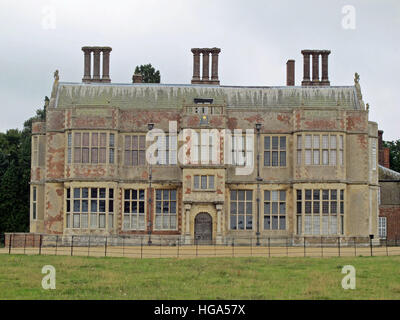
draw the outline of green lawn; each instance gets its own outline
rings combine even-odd
[[[89,258],[83,257],[10,255],[0,254],[0,299],[400,299],[400,256],[386,257],[329,258],[222,258],[172,259]],[[341,280],[345,275],[340,273],[343,265],[353,265],[357,272],[356,290],[344,290],[341,286]],[[41,284],[43,275],[40,271],[44,265],[53,265],[56,269],[56,290],[43,290]]]

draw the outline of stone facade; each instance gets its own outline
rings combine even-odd
[[[330,51],[315,51],[323,56],[323,79],[319,81],[314,71],[312,81],[305,75],[306,85],[279,87],[251,87],[219,86],[218,61],[219,48],[207,49],[194,49],[194,73],[191,85],[144,84],[140,83],[118,84],[91,81],[89,66],[85,67],[84,83],[68,83],[55,80],[45,122],[35,122],[32,127],[32,152],[30,232],[36,233],[67,235],[76,234],[149,234],[181,236],[183,241],[196,237],[196,215],[207,212],[211,217],[211,239],[220,242],[229,237],[318,236],[356,237],[378,234],[378,155],[376,148],[378,137],[377,124],[368,120],[368,113],[360,97],[359,86],[329,86],[327,71],[327,57]],[[253,170],[246,174],[237,174],[237,166],[223,162],[215,164],[155,164],[141,163],[140,154],[154,142],[147,141],[140,147],[141,136],[147,136],[149,123],[153,123],[155,128],[170,134],[170,124],[175,121],[179,135],[186,129],[255,130],[254,138],[245,144],[253,144],[253,152],[246,153],[253,164]],[[208,78],[208,66],[203,66],[203,77],[200,81],[199,53],[212,53],[212,76]],[[224,136],[216,142],[223,151],[228,144],[228,139]],[[90,47],[85,47],[85,61],[89,61]],[[221,151],[217,154],[221,161],[228,155]],[[186,141],[179,141],[176,147],[178,151]]]

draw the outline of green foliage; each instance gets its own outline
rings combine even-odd
[[[158,70],[156,71],[154,67],[153,68],[151,64],[148,64],[144,65],[136,66],[135,70],[135,74],[141,74],[143,78],[142,82],[145,83],[160,83],[160,71]]]
[[[0,233],[5,232],[25,232],[29,231],[29,189],[31,161],[31,127],[34,120],[44,121],[46,116],[46,108],[49,101],[48,97],[45,97],[45,104],[43,108],[36,111],[36,116],[32,117],[24,122],[24,127],[22,131],[15,129],[11,129],[4,133],[0,133]]]
[[[400,139],[399,139],[395,141],[386,141],[384,142],[384,146],[389,148],[390,152],[390,169],[391,169],[395,171],[400,172]]]

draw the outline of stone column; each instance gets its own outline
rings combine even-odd
[[[202,81],[208,81],[209,79],[209,60],[210,50],[208,49],[204,49],[202,50],[203,58],[203,66]]]
[[[309,85],[310,83],[310,51],[308,50],[304,50],[300,52],[303,54],[303,78],[302,85]]]
[[[200,56],[201,50],[198,48],[192,48],[191,50],[193,54],[193,73],[192,84],[195,80],[195,82],[200,81]]]
[[[319,82],[319,52],[315,52],[315,50],[312,54],[312,82]]]
[[[216,205],[217,215],[217,228],[216,243],[218,244],[222,244],[222,214],[223,206],[222,204],[218,204]]]
[[[191,204],[186,204],[184,205],[185,215],[185,243],[187,244],[191,244],[190,226],[190,216]]]
[[[87,82],[91,80],[91,48],[86,47],[82,47],[82,51],[84,52],[84,76],[82,80],[83,82]]]
[[[103,67],[102,82],[111,82],[109,74],[109,65],[110,61],[109,56],[110,58],[110,53],[112,49],[108,47],[106,47],[102,49],[103,55]]]
[[[287,63],[287,80],[286,85],[289,86],[294,86],[295,84],[295,60],[288,60]]]
[[[330,51],[324,51],[321,53],[322,57],[322,78],[321,80],[323,85],[330,85],[329,79],[328,76],[328,56],[330,53]]]
[[[218,48],[213,48],[211,49],[212,59],[212,75],[211,80],[214,81],[218,81],[218,56],[221,50]]]
[[[93,51],[94,62],[93,69],[93,80],[97,81],[98,83],[100,80],[100,54],[101,50],[98,48],[94,48]]]

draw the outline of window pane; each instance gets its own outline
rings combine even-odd
[[[270,153],[269,151],[265,151],[264,154],[264,166],[270,166]]]
[[[286,217],[284,216],[280,216],[279,219],[279,229],[281,230],[285,230],[286,228]]]
[[[98,212],[97,204],[97,200],[91,200],[91,212]]]
[[[280,202],[279,207],[279,213],[284,215],[286,212],[285,213],[286,209],[285,211],[286,205],[285,207],[285,202]]]
[[[264,149],[266,150],[270,150],[270,137],[268,136],[266,137],[264,137]]]
[[[264,190],[264,200],[270,200],[270,191],[266,190],[265,192]]]
[[[232,230],[236,230],[237,228],[236,217],[235,215],[231,215],[230,220],[230,227]]]
[[[306,135],[305,138],[305,148],[307,149],[311,149],[312,145],[312,136],[310,135]]]
[[[201,189],[207,189],[207,176],[201,176]]]
[[[230,192],[231,196],[231,200],[237,200],[237,191],[233,190]]]
[[[282,150],[286,150],[286,137],[280,137],[280,149]]]
[[[238,200],[240,200],[244,201],[245,199],[245,192],[241,190],[239,191],[238,192]]]
[[[319,150],[314,150],[313,153],[313,164],[315,165],[319,165],[320,161],[319,157],[320,155]]]
[[[311,165],[311,150],[305,150],[305,164],[307,165]]]
[[[286,153],[287,152],[284,151],[280,152],[280,166],[286,166]]]
[[[319,145],[320,137],[319,135],[314,135],[313,138],[313,148],[315,149],[319,149]]]
[[[208,178],[209,182],[208,180],[209,185],[209,189],[214,189],[214,176],[209,176]]]
[[[272,148],[273,150],[277,150],[278,148],[278,141],[279,137],[275,136],[273,136],[272,139]]]
[[[272,216],[272,230],[278,230],[278,216]]]
[[[266,230],[270,230],[271,227],[270,222],[270,216],[264,216],[264,229]]]
[[[302,147],[302,137],[301,135],[297,135],[297,149],[301,149]]]
[[[277,151],[273,151],[272,154],[272,166],[278,166],[278,153]]]
[[[239,230],[243,230],[245,229],[244,226],[245,228],[244,223],[244,216],[242,215],[238,215],[238,228]]]

